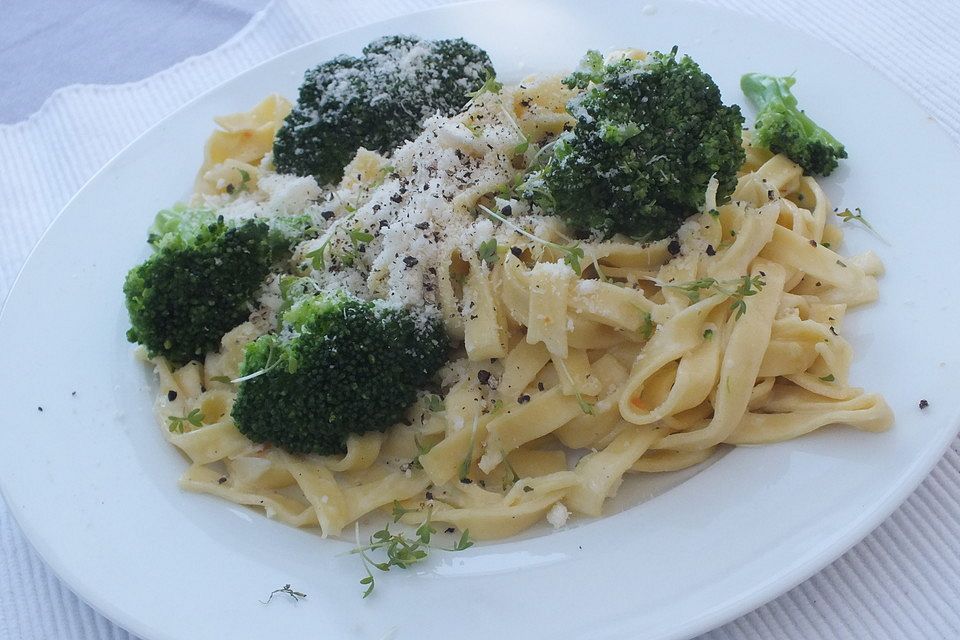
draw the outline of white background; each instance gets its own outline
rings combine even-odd
[[[256,16],[266,0],[173,0],[71,1],[0,0],[0,124],[0,140],[0,294],[4,298],[31,247],[65,202],[105,162],[136,135],[192,97],[252,65],[296,45],[350,27],[441,4],[442,0],[315,1],[277,0]],[[956,441],[943,460],[915,494],[873,534],[824,571],[773,602],[703,637],[708,640],[762,638],[952,639],[960,637],[960,442]],[[713,4],[768,18],[809,33],[863,59],[916,98],[921,107],[938,120],[954,143],[960,140],[960,6],[951,0],[909,3],[808,0],[708,0]],[[127,639],[131,636],[99,616],[68,591],[35,554],[0,503],[0,640]],[[922,212],[904,212],[922,224]],[[916,162],[911,158],[892,158],[891,162]],[[896,136],[896,131],[877,131],[877,135]]]

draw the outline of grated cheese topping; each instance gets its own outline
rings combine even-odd
[[[488,61],[485,56],[472,55],[469,59],[461,54],[448,59],[444,48],[471,46],[461,40],[432,41],[402,36],[389,36],[374,41],[364,48],[363,57],[339,56],[307,73],[306,82],[312,83],[314,100],[300,101],[294,109],[295,116],[292,120],[295,129],[311,128],[322,123],[340,125],[360,105],[377,108],[383,106],[385,115],[395,114],[397,121],[383,123],[387,129],[409,129],[408,119],[411,115],[419,122],[435,113],[438,108],[448,113],[463,104],[449,104],[452,97],[464,95],[484,82]],[[298,155],[304,154],[304,149],[295,149]]]
[[[510,150],[516,145],[517,133],[490,112],[487,123],[477,137],[465,125],[463,116],[446,117],[435,115],[427,120],[424,131],[414,140],[400,147],[390,160],[367,151],[364,161],[349,165],[340,188],[327,193],[317,207],[326,208],[326,228],[319,238],[303,243],[294,257],[308,266],[309,274],[324,288],[344,287],[360,297],[381,299],[408,308],[437,307],[439,270],[448,268],[452,255],[460,255],[464,261],[474,261],[481,243],[500,234],[495,223],[474,213],[477,199],[513,179],[519,170],[512,166]],[[322,261],[315,253],[323,248]]]
[[[204,197],[204,203],[217,209],[227,219],[308,214],[319,234],[296,247],[293,258],[298,273],[315,280],[318,292],[344,291],[360,298],[423,313],[425,319],[439,316],[441,279],[448,278],[462,260],[463,269],[482,266],[478,253],[482,244],[494,238],[500,251],[527,251],[540,261],[538,268],[562,277],[571,274],[571,266],[544,256],[545,247],[518,232],[514,226],[540,238],[567,243],[564,226],[557,217],[545,215],[536,205],[506,195],[490,196],[523,175],[535,149],[525,153],[516,151],[525,136],[519,128],[510,88],[499,94],[486,94],[474,99],[463,112],[448,117],[436,113],[427,118],[421,133],[388,155],[361,148],[344,171],[344,177],[337,187],[320,188],[314,178],[268,172],[269,158],[265,158],[256,190]],[[397,69],[413,75],[423,53],[414,48],[393,60]],[[478,202],[499,211],[511,224],[489,219],[478,207]],[[579,281],[578,286],[590,287],[589,281]],[[526,108],[537,109],[526,100]]]

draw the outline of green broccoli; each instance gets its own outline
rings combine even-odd
[[[267,223],[253,218],[240,222],[227,222],[211,210],[178,208],[159,212],[147,240],[154,248],[154,254],[128,273],[123,287],[131,324],[127,334],[128,340],[145,345],[150,356],[162,355],[178,366],[217,349],[223,334],[249,317],[256,294],[274,264],[289,252],[295,240],[305,233],[311,222],[307,215]]]
[[[798,107],[797,99],[790,91],[796,80],[792,77],[777,77],[756,73],[741,76],[741,90],[758,110],[752,144],[787,156],[809,173],[827,176],[838,166],[838,160],[847,158],[847,153],[843,145],[827,131],[818,125]]]
[[[293,303],[283,315],[280,333],[264,335],[246,347],[238,392],[231,414],[239,430],[254,441],[271,443],[293,453],[335,454],[344,452],[347,435],[385,429],[403,419],[406,409],[415,401],[417,390],[427,386],[446,358],[450,346],[441,321],[340,293],[307,295]]]
[[[438,112],[449,116],[460,110],[468,100],[468,93],[482,85],[492,68],[488,55],[481,49],[461,39],[430,41],[408,36],[392,36],[376,40],[365,47],[361,58],[341,55],[306,72],[297,103],[276,135],[274,146],[274,162],[278,172],[315,176],[320,184],[334,183],[342,177],[343,168],[352,158],[360,146],[383,152],[390,151],[419,133],[426,118]]]
[[[688,56],[677,59],[676,47],[669,54],[654,52],[643,61],[623,59],[605,63],[599,52],[589,51],[580,67],[564,81],[569,87],[582,90],[566,105],[577,125],[556,140],[544,166],[527,179],[525,194],[579,232],[593,231],[606,238],[619,232],[643,240],[661,239],[675,232],[683,220],[703,206],[709,180],[715,176],[719,182],[718,199],[723,202],[736,187],[737,173],[745,158],[741,143],[742,116],[739,107],[723,105],[717,84]]]

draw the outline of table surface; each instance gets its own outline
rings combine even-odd
[[[295,45],[354,26],[441,4],[446,0],[324,0],[276,0],[259,14],[268,0],[17,0],[3,1],[0,44],[0,157],[18,159],[11,171],[0,172],[0,192],[13,195],[0,205],[0,300],[4,299],[30,248],[69,197],[112,155],[148,126],[217,81]],[[960,438],[917,491],[871,535],[822,572],[762,608],[703,636],[700,640],[763,638],[951,639],[960,637]],[[960,6],[952,0],[905,3],[890,1],[873,3],[867,11],[859,0],[705,0],[710,4],[775,19],[825,40],[866,61],[914,96],[954,142],[960,141]],[[24,539],[5,506],[0,501],[0,640],[128,639],[133,637],[89,608],[58,580]],[[107,92],[142,106],[99,138],[93,112]],[[66,171],[49,158],[57,154],[77,158]],[[69,142],[71,132],[83,129],[90,141]],[[200,56],[152,79],[147,78],[192,56]],[[76,83],[94,86],[61,90]]]

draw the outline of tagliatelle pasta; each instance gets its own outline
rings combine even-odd
[[[152,359],[160,378],[156,408],[165,436],[191,460],[180,486],[262,509],[271,518],[336,536],[360,518],[397,503],[412,511],[431,507],[433,520],[470,531],[475,538],[508,537],[539,522],[562,503],[561,513],[597,517],[623,480],[634,475],[673,471],[700,464],[725,447],[779,442],[835,423],[876,432],[890,427],[893,415],[881,397],[851,385],[852,350],[841,329],[848,308],[876,300],[881,265],[873,254],[845,258],[836,251],[842,239],[821,186],[787,158],[746,145],[747,159],[730,202],[716,203],[716,182],[707,189],[705,207],[682,226],[677,238],[641,244],[625,238],[579,242],[580,258],[560,223],[501,193],[533,158],[516,163],[517,133],[536,139],[557,134],[572,121],[564,109],[570,91],[552,76],[528,79],[449,118],[430,118],[422,135],[387,158],[362,148],[337,189],[324,192],[309,178],[279,177],[270,166],[270,140],[290,106],[283,98],[270,97],[249,113],[225,116],[208,143],[194,201],[230,214],[310,208],[333,212],[333,221],[320,237],[297,248],[296,261],[323,286],[342,286],[364,296],[431,305],[463,349],[442,372],[437,394],[424,394],[401,425],[349,437],[344,456],[298,456],[246,439],[229,416],[244,346],[270,328],[271,308],[262,308],[223,338],[221,350],[175,371],[163,358]],[[363,273],[322,274],[304,258],[319,248],[345,243],[340,218],[365,223],[374,212],[407,222],[370,245]],[[422,187],[421,199],[391,206],[389,196],[400,183]],[[512,206],[511,224],[498,224],[481,212]],[[417,232],[425,222],[446,231],[441,240]],[[477,251],[492,238],[500,250],[485,256]],[[401,258],[419,250],[416,269]],[[167,429],[179,416],[181,433]]]
[[[206,144],[204,152],[204,161],[197,175],[195,190],[203,194],[216,194],[236,188],[255,188],[259,174],[258,164],[272,151],[274,137],[283,120],[291,110],[291,104],[284,98],[278,95],[270,95],[250,111],[223,116],[215,119],[220,128],[211,135]]]

